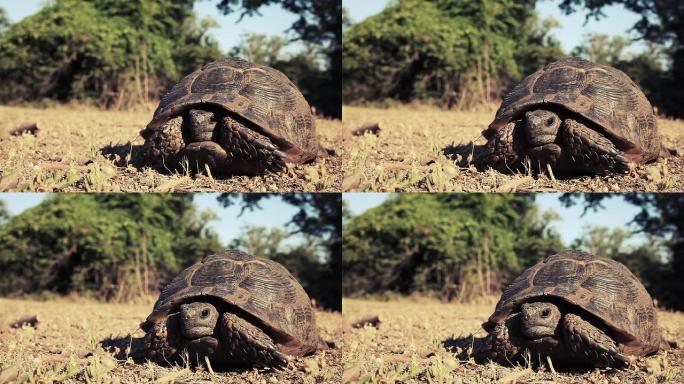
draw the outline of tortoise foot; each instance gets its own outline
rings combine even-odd
[[[615,145],[609,139],[598,132],[574,120],[569,119],[564,122],[562,137],[567,157],[571,160],[569,166],[578,171],[592,173],[607,173],[611,172],[628,173],[634,166]]]
[[[604,332],[575,314],[566,314],[563,320],[563,334],[567,344],[571,350],[579,356],[584,358],[589,364],[598,367],[606,367],[610,366],[623,367],[629,365],[629,357],[620,352],[615,341]]]
[[[519,134],[516,129],[516,122],[511,122],[502,129],[495,131],[491,131],[486,147],[488,155],[485,156],[485,162],[495,169],[500,170],[512,170],[516,168],[520,165],[520,155],[521,139]]]
[[[224,117],[221,133],[220,141],[224,148],[229,152],[232,157],[232,163],[228,172],[239,174],[253,175],[260,174],[267,172],[276,173],[286,169],[286,163],[287,155],[283,152],[266,136],[247,126],[241,122],[229,117]]]
[[[287,356],[277,350],[273,340],[259,328],[234,314],[230,313],[224,313],[221,319],[221,324],[222,332],[226,340],[226,347],[228,359],[235,364],[242,365],[249,365],[257,367],[278,366],[286,365],[288,361]]]
[[[145,141],[143,145],[143,159],[144,163],[155,169],[172,169],[179,163],[184,145],[182,130],[183,121],[181,117],[177,117],[168,121],[159,129],[145,129],[140,132]]]

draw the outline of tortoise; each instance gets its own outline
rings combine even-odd
[[[543,361],[549,356],[555,366],[625,367],[629,364],[632,356],[645,356],[670,346],[662,339],[653,302],[643,285],[623,264],[613,260],[597,257],[582,251],[568,250],[550,256],[526,270],[505,288],[494,312],[482,326],[488,333],[484,344],[475,354],[477,359],[487,358],[503,364],[524,361],[526,349],[535,361]]]
[[[145,140],[142,153],[143,163],[159,170],[171,170],[183,167],[183,159],[187,158],[191,168],[195,170],[208,166],[212,172],[219,174],[238,174],[253,175],[284,170],[287,162],[297,164],[313,161],[319,150],[313,114],[309,105],[294,84],[283,74],[275,69],[236,58],[225,58],[208,64],[185,77],[162,97],[151,122],[140,133]]]
[[[163,289],[151,313],[140,326],[146,333],[143,343],[146,358],[161,364],[180,360],[185,350],[202,361],[206,356],[213,366],[249,366],[254,367],[281,366],[287,364],[290,356],[304,356],[327,347],[320,337],[310,299],[300,284],[283,266],[274,261],[232,250],[208,256],[181,272]]]
[[[520,169],[524,164],[525,157],[530,157],[533,166],[549,165],[559,172],[590,174],[626,173],[639,164],[650,162],[661,156],[665,157],[670,154],[661,144],[653,108],[642,91],[625,73],[612,67],[598,64],[577,57],[567,57],[552,63],[525,78],[504,97],[493,121],[482,134],[487,140],[485,162],[496,169]]]

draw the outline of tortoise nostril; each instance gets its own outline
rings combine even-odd
[[[205,318],[209,316],[210,312],[208,309],[205,309],[201,312],[201,316]]]

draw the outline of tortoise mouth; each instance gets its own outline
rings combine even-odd
[[[555,334],[555,330],[550,327],[544,326],[532,326],[523,330],[523,332],[528,339],[533,340],[537,340],[547,338],[553,338],[554,334]]]
[[[536,148],[545,147],[551,145],[556,145],[555,142],[558,136],[554,134],[542,134],[535,136],[533,140],[529,140],[529,148]]]
[[[219,345],[219,341],[216,337],[212,336],[204,336],[196,338],[190,339],[185,338],[183,344],[189,351],[196,353],[200,353],[208,355],[212,354],[217,350]]]
[[[562,149],[558,144],[552,142],[549,143],[532,147],[528,147],[527,152],[529,156],[535,159],[553,163],[557,159],[560,157]]]
[[[184,328],[182,331],[184,338],[188,340],[197,340],[206,337],[213,337],[214,331],[212,328],[206,327],[193,327],[191,328]]]
[[[528,341],[531,345],[538,345],[543,344],[552,343],[557,341],[555,337],[553,336],[545,335],[547,336],[527,337]]]

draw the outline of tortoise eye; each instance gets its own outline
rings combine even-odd
[[[550,309],[547,308],[542,311],[541,316],[542,318],[546,318],[550,316],[551,312]]]
[[[549,126],[553,125],[554,121],[554,119],[555,118],[551,117],[549,118],[548,118],[546,122],[547,126]]]
[[[208,317],[210,312],[208,309],[204,309],[201,313],[201,316],[204,317]]]

